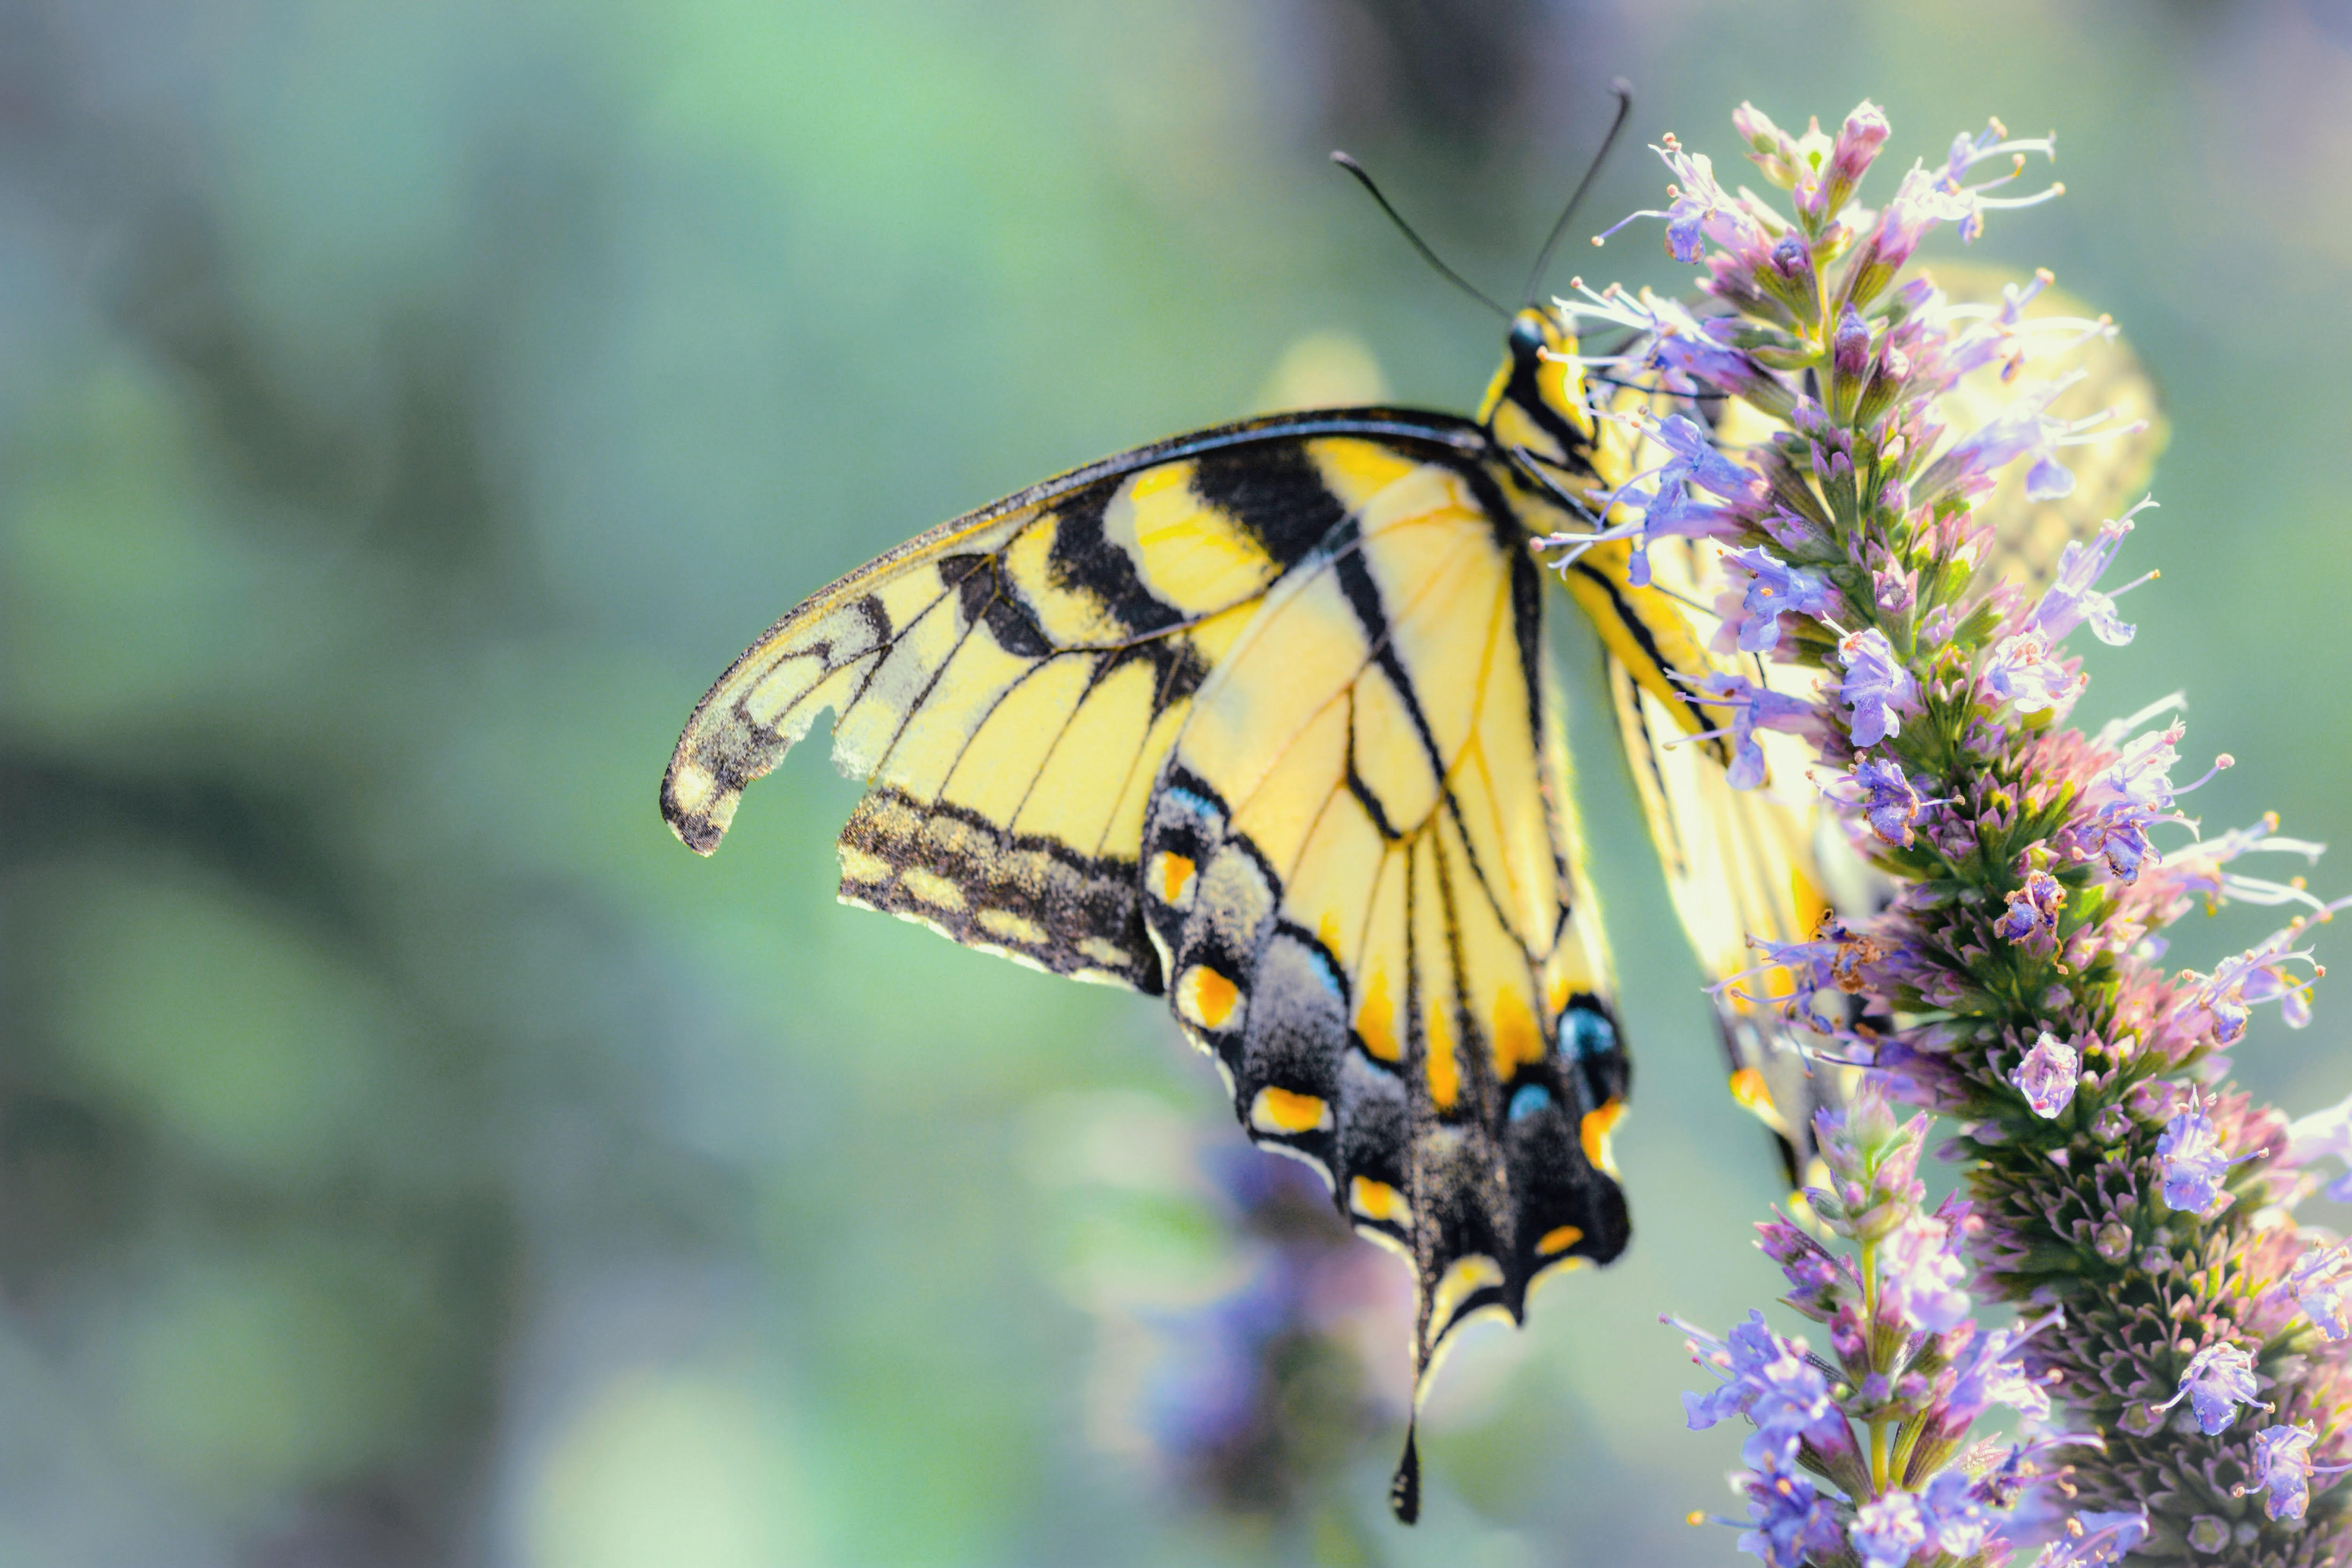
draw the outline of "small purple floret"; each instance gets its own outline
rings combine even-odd
[[[1761,546],[1727,552],[1727,559],[1752,574],[1742,602],[1744,616],[1737,642],[1744,652],[1766,652],[1776,647],[1780,635],[1780,616],[1791,613],[1820,618],[1831,612],[1834,591],[1822,574],[1790,565]]]
[[[1856,746],[1871,746],[1900,732],[1902,714],[1918,710],[1917,681],[1897,658],[1885,635],[1874,627],[1843,637],[1838,646],[1839,656],[1847,671],[1840,686],[1840,698],[1852,710],[1851,736]]]
[[[2079,1071],[2079,1058],[2075,1049],[2044,1031],[2008,1080],[2021,1090],[2032,1110],[2042,1118],[2053,1119],[2063,1113],[2074,1097]]]
[[[2352,1331],[2352,1245],[2340,1243],[2313,1247],[2291,1270],[2284,1286],[2305,1315],[2329,1341],[2343,1341]]]
[[[1916,1498],[1906,1491],[1893,1489],[1860,1505],[1849,1532],[1850,1542],[1864,1568],[1902,1568],[1928,1541],[1928,1528]]]
[[[2252,1466],[2258,1479],[2250,1490],[2267,1492],[2264,1510],[2272,1520],[2304,1518],[2308,1502],[2308,1482],[2315,1468],[2309,1454],[2316,1439],[2315,1429],[2306,1424],[2272,1426],[2256,1434],[2252,1447]]]
[[[2023,942],[2038,933],[2053,936],[2065,906],[2066,894],[2063,885],[2044,870],[2028,870],[2022,887],[2005,895],[2006,909],[1994,929],[2011,942]]]
[[[2216,1342],[2198,1350],[2182,1373],[2178,1391],[2172,1398],[2152,1407],[2166,1411],[2188,1398],[2200,1430],[2207,1436],[2217,1436],[2234,1421],[2240,1405],[2258,1405],[2256,1378],[2251,1352],[2229,1342]]]

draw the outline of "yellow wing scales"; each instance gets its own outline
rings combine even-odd
[[[1067,974],[1159,991],[1163,984],[1138,917],[1134,860],[1159,763],[1185,721],[1195,689],[1240,634],[1265,593],[1338,521],[1340,506],[1307,453],[1310,435],[1473,444],[1475,433],[1375,410],[1256,421],[1180,438],[1079,470],[943,526],[845,577],[786,616],[724,673],[690,719],[663,785],[663,812],[688,846],[709,854],[723,835],[747,783],[769,771],[832,708],[835,763],[872,785],[841,835],[844,900],[923,921],[956,940]]]

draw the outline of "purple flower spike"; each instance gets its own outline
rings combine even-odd
[[[2257,1389],[2252,1353],[2239,1346],[2226,1342],[2216,1342],[2198,1350],[2183,1372],[2178,1391],[2171,1399],[2152,1407],[2158,1411],[2168,1410],[2188,1398],[2200,1430],[2207,1436],[2217,1436],[2234,1421],[2240,1405],[2271,1408],[2254,1399]]]
[[[2284,1286],[2305,1315],[2329,1341],[2343,1341],[2352,1331],[2352,1245],[2341,1244],[2314,1247],[2291,1270]]]
[[[1918,711],[1917,681],[1896,658],[1885,636],[1874,627],[1843,637],[1838,646],[1839,656],[1847,671],[1840,686],[1840,699],[1853,710],[1851,734],[1855,746],[1871,746],[1900,732],[1902,714]]]
[[[2079,1070],[2078,1052],[2044,1031],[2008,1080],[2021,1090],[2033,1112],[2045,1119],[2053,1119],[2063,1113],[2074,1096]]]
[[[1631,383],[1591,412],[1648,455],[1588,489],[1591,535],[1654,545],[1658,591],[1699,611],[1707,651],[1741,674],[1692,672],[1686,694],[1721,727],[1696,726],[1741,790],[1800,771],[1828,807],[1812,931],[1723,909],[1757,962],[1708,985],[1739,1036],[1835,1069],[1790,1215],[1759,1231],[1787,1282],[1780,1304],[1822,1327],[1811,1351],[1751,1319],[1704,1354],[1723,1386],[1688,1398],[1694,1425],[1747,1419],[1745,1549],[1776,1567],[1921,1568],[1931,1563],[2101,1568],[2142,1552],[2233,1565],[2352,1561],[2351,1485],[2315,1479],[2352,1445],[2352,1242],[2297,1225],[2294,1205],[2317,1187],[2352,1203],[2352,1101],[2293,1124],[2225,1087],[2230,1052],[2263,1004],[2307,1023],[2342,901],[2299,876],[2263,878],[2242,857],[2320,854],[2276,821],[2210,834],[2184,812],[2175,696],[2108,726],[2079,725],[2088,642],[2129,643],[2117,566],[2143,501],[2032,570],[2036,504],[2074,496],[2074,448],[2147,430],[2123,408],[2074,414],[2116,325],[2056,298],[2047,271],[1981,300],[1902,270],[1937,225],[1974,239],[1990,213],[2056,195],[2018,177],[2049,140],[2011,140],[1997,122],[1919,165],[1876,174],[1885,117],[1866,102],[1844,121],[1788,133],[1748,105],[1735,119],[1766,188],[1733,190],[1673,142],[1669,248],[1702,264],[1697,308],[1612,285],[1563,300],[1599,384]],[[2200,973],[2166,960],[2167,929],[2189,911],[2232,903],[2300,906],[2284,931]],[[1927,1116],[1965,1118],[1937,1153],[1962,1168],[1966,1199],[1927,1213]],[[2019,1308],[2022,1323],[1988,1331],[1972,1310]],[[1986,1439],[2006,1405],[2024,1436]],[[1747,401],[1767,423],[1714,416]],[[1746,1068],[1733,1089],[1759,1105]]]
[[[2189,1103],[2171,1118],[2156,1148],[2163,1173],[2162,1194],[2168,1207],[2203,1215],[2214,1205],[2221,1194],[2221,1180],[2231,1165],[2253,1157],[2252,1153],[2232,1160],[2223,1153],[2213,1121],[2193,1092]]]

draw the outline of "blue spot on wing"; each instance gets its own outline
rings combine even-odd
[[[1343,978],[1332,958],[1318,946],[1311,946],[1308,951],[1313,959],[1316,971],[1334,998],[1345,1002],[1346,991]]]
[[[1179,785],[1171,785],[1164,791],[1164,797],[1195,816],[1204,818],[1213,818],[1220,816],[1220,809],[1213,802],[1191,789]]]
[[[1563,1053],[1577,1060],[1584,1060],[1615,1051],[1620,1047],[1613,1026],[1605,1015],[1591,1008],[1578,1006],[1572,1004],[1562,1015],[1559,1041]]]
[[[1507,1121],[1515,1122],[1539,1113],[1555,1103],[1549,1089],[1539,1084],[1529,1083],[1522,1086],[1513,1095],[1507,1111]]]

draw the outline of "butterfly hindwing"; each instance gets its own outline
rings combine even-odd
[[[1412,1258],[1422,1287],[1415,1371],[1423,1373],[1451,1330],[1486,1308],[1519,1315],[1531,1280],[1563,1262],[1613,1258],[1628,1236],[1622,1194],[1600,1165],[1625,1088],[1602,952],[1585,896],[1560,752],[1549,735],[1540,653],[1540,578],[1502,492],[1480,464],[1365,444],[1322,442],[1313,454],[1348,513],[1339,529],[1276,587],[1201,689],[1156,792],[1143,837],[1144,912],[1180,1020],[1221,1065],[1253,1137],[1323,1169],[1355,1225]],[[1564,1016],[1582,1059],[1558,1050]]]

